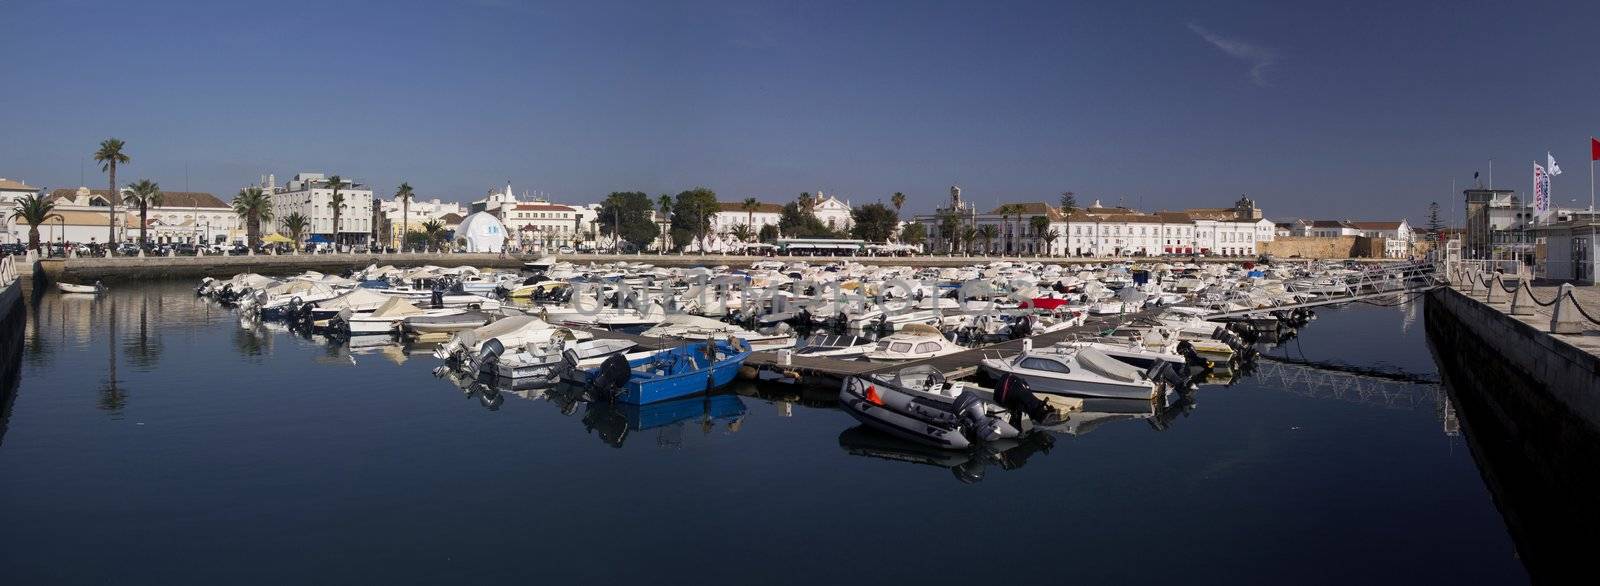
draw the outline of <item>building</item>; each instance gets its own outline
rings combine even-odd
[[[937,209],[934,214],[918,216],[913,220],[925,224],[930,251],[949,251],[961,240],[959,251],[993,254],[1045,254],[1057,256],[1145,256],[1203,254],[1231,256],[1255,256],[1258,243],[1271,241],[1277,236],[1274,224],[1264,218],[1252,200],[1244,196],[1231,208],[1193,208],[1186,210],[1148,213],[1124,207],[1107,207],[1096,201],[1086,208],[1066,213],[1044,202],[1009,203],[980,214],[970,202],[962,202],[960,189],[952,186],[950,203]],[[989,241],[981,238],[984,233],[995,234]],[[1046,219],[1036,227],[1034,218]],[[959,229],[960,233],[950,234],[944,231]]]
[[[783,207],[781,205],[759,202],[753,210],[746,210],[742,202],[719,202],[720,209],[711,217],[711,227],[714,233],[721,236],[731,236],[738,226],[748,225],[752,236],[757,235],[764,226],[772,226],[776,228],[779,224]]]
[[[463,219],[454,234],[454,240],[466,252],[477,252],[498,253],[503,251],[508,240],[506,227],[491,212],[476,212]]]
[[[574,207],[537,200],[525,203],[518,202],[501,205],[487,212],[500,219],[509,233],[516,249],[533,252],[538,252],[561,246],[574,246],[581,240],[582,224],[582,214]]]
[[[420,232],[424,223],[437,220],[442,221],[448,215],[454,214],[457,225],[465,213],[465,208],[458,202],[442,202],[438,197],[427,201],[419,201],[414,199],[406,206],[396,199],[382,200],[380,206],[387,229],[382,231],[389,235],[387,241],[390,246],[398,246],[403,238],[402,231]]]
[[[146,235],[151,243],[190,243],[223,244],[242,241],[244,236],[241,222],[229,204],[206,192],[163,191],[161,204],[146,208],[147,234],[140,233],[138,207],[123,205],[119,196],[115,220],[118,242],[133,242]],[[108,190],[81,187],[74,189],[56,189],[47,198],[61,217],[41,225],[41,240],[54,242],[103,243],[107,235],[107,215],[110,209],[107,199]],[[26,240],[27,228],[25,224],[21,226],[21,239]]]
[[[813,214],[826,226],[831,230],[844,231],[849,231],[853,224],[852,208],[848,200],[841,200],[834,196],[828,196],[819,190],[815,195],[812,206]]]
[[[1518,259],[1531,263],[1534,255],[1535,245],[1534,237],[1528,230],[1534,220],[1531,208],[1524,207],[1520,197],[1512,190],[1474,188],[1463,190],[1466,209],[1466,232],[1461,253],[1466,259]]]
[[[1347,220],[1316,220],[1308,222],[1304,222],[1293,236],[1323,238],[1334,238],[1346,236],[1361,236],[1361,230]]]
[[[1544,278],[1569,280],[1592,285],[1597,283],[1596,275],[1600,273],[1600,218],[1591,213],[1584,213],[1535,228],[1531,231],[1545,239]]]
[[[308,219],[308,242],[347,245],[368,244],[373,228],[373,192],[368,186],[342,178],[339,192],[344,204],[339,215],[338,227],[334,227],[333,186],[323,173],[300,172],[283,188],[276,187],[274,178],[270,175],[262,187],[271,194],[275,226],[275,230],[280,233],[287,232],[282,226],[285,217],[297,212]]]
[[[1411,256],[1416,239],[1414,231],[1406,219],[1396,221],[1367,221],[1349,222],[1360,231],[1360,235],[1368,238],[1383,239],[1384,244],[1383,253],[1384,258],[1407,258]]]
[[[27,227],[26,223],[21,223],[20,239],[15,235],[19,232],[15,228],[19,221],[11,218],[17,200],[24,196],[36,195],[41,189],[28,185],[22,181],[0,177],[0,215],[0,228],[4,229],[0,236],[0,243],[27,243]]]

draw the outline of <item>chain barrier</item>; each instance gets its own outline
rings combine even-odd
[[[1572,300],[1572,304],[1580,315],[1593,324],[1600,325],[1600,320],[1597,319],[1589,314],[1578,301],[1578,300],[1569,290],[1567,293],[1568,298]]]

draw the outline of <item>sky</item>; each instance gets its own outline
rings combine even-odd
[[[104,186],[106,178],[88,157],[107,136],[125,140],[132,160],[118,180],[155,179],[166,189],[210,191],[225,199],[266,173],[333,172],[373,186],[381,196],[408,181],[422,199],[470,201],[507,182],[566,203],[596,202],[612,190],[670,193],[705,185],[726,201],[789,201],[801,192],[821,190],[861,204],[907,193],[907,212],[930,212],[955,184],[982,208],[1015,201],[1057,201],[1061,192],[1149,210],[1227,206],[1246,193],[1272,218],[1425,220],[1429,201],[1442,202],[1447,220],[1459,217],[1460,189],[1494,160],[1495,187],[1529,191],[1532,163],[1552,151],[1566,172],[1553,180],[1558,203],[1588,205],[1588,136],[1600,133],[1600,3],[1242,2],[520,2],[515,0],[259,2],[197,1],[0,0],[0,162],[0,175],[41,187]]]

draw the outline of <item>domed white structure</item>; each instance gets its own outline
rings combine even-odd
[[[466,252],[477,252],[498,253],[503,251],[508,234],[502,222],[494,216],[486,212],[478,212],[469,215],[462,220],[456,231],[457,240],[466,240]]]

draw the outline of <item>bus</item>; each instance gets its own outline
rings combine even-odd
[[[862,253],[866,244],[865,240],[843,239],[821,239],[791,238],[776,240],[778,254],[801,256],[854,256]]]

